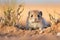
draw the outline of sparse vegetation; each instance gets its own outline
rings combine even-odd
[[[49,15],[51,21],[51,25],[60,23],[60,19],[56,19],[55,17],[50,14]]]
[[[6,25],[6,26],[20,26],[20,24],[19,21],[21,16],[20,14],[24,11],[24,8],[21,10],[21,7],[24,7],[21,5],[18,6],[18,9],[14,10],[13,8],[9,8],[7,10],[4,10],[4,18],[3,18],[2,17],[0,18],[0,23],[2,23],[2,25]],[[21,11],[20,10],[21,10]]]
[[[48,27],[45,29],[44,30],[38,30],[38,29],[37,30],[21,30],[21,29],[18,29],[21,25],[20,25],[19,21],[21,17],[21,13],[24,11],[24,8],[21,10],[21,7],[24,7],[22,5],[19,5],[19,7],[15,10],[13,8],[9,8],[7,10],[4,10],[4,18],[3,17],[0,17],[0,26],[3,25],[4,27],[0,27],[0,37],[5,40],[14,40],[16,38],[17,39],[19,38],[21,40],[22,39],[23,40],[24,39],[24,40],[28,38],[29,39],[32,38],[31,40],[37,39],[37,40],[40,40],[42,38],[43,40],[45,40],[45,34],[47,38],[46,39],[48,40],[53,38],[55,40],[56,37],[56,34],[59,36],[60,36],[60,23],[59,22],[60,20],[56,19],[52,14],[48,13],[51,21],[51,27]],[[14,26],[17,26],[18,28],[14,27]],[[58,37],[57,37],[58,40]],[[53,24],[55,24],[53,25]],[[44,31],[42,32],[42,31]],[[17,37],[17,36],[19,36]],[[51,36],[53,36],[51,37]],[[48,39],[47,39],[48,38]]]

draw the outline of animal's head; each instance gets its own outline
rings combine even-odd
[[[28,15],[29,21],[34,22],[39,22],[42,18],[42,11],[34,10],[30,11],[29,10]]]

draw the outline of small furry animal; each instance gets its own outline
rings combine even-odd
[[[44,19],[42,16],[42,11],[34,10],[32,10],[28,12],[27,24],[26,29],[31,29],[29,30],[36,29],[42,30],[42,29],[47,27],[49,25]]]

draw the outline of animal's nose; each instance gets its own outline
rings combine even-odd
[[[38,21],[37,17],[36,19],[35,17],[35,21]]]
[[[35,20],[36,22],[36,17]]]

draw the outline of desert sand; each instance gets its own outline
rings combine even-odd
[[[49,27],[45,29],[44,30],[41,34],[40,32],[42,31],[38,30],[23,30],[16,27],[10,26],[1,26],[0,24],[0,40],[60,40],[60,23],[56,24],[55,24],[50,27]],[[41,10],[43,12],[43,16],[45,20],[46,18],[46,21],[50,21],[48,13],[49,15],[49,13],[52,14],[54,16],[55,15],[55,18],[60,18],[60,15],[59,17],[58,13],[60,13],[60,6],[56,6],[56,5],[53,6],[49,5],[51,6],[47,6],[43,5],[45,6],[41,5],[31,5],[33,6],[29,5],[25,5],[24,8],[24,10],[22,14],[20,15],[22,16],[20,20],[20,23],[24,26],[26,26],[26,20],[28,15],[28,11],[31,10]],[[0,6],[0,16],[4,15],[3,14],[3,9],[4,11],[6,8],[5,6],[5,9],[4,8],[4,6]],[[57,14],[55,14],[56,12]],[[16,7],[15,6],[15,8],[16,8]],[[54,11],[55,11],[55,12],[54,13]]]

